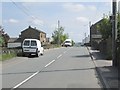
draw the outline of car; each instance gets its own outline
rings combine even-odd
[[[34,39],[24,39],[23,43],[22,44],[22,52],[24,56],[27,55],[33,55],[33,54],[37,56],[38,58],[39,55],[43,55],[44,49],[45,48],[41,47],[41,43],[40,40]]]

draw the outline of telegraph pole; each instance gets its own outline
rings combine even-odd
[[[60,43],[60,37],[59,32],[58,33],[58,46]],[[60,27],[60,21],[58,19],[58,31],[59,31]]]
[[[117,38],[117,1],[115,0],[113,0],[112,5],[112,11],[113,15],[112,16],[112,57],[113,63],[112,64],[113,66],[117,66],[117,57],[116,59],[117,55],[117,48],[116,44]]]
[[[86,32],[85,34],[85,47],[86,45]]]

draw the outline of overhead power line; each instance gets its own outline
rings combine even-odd
[[[14,5],[19,9],[26,15],[30,17],[34,20],[38,20],[40,22],[42,21],[37,17],[32,15],[32,14],[28,8],[22,5],[22,7],[21,7],[17,4],[15,4],[17,3],[13,1],[13,0],[11,0]],[[41,26],[41,23],[40,24]]]

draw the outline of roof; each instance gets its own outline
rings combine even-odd
[[[21,42],[21,39],[19,38],[10,38],[8,41],[8,43],[20,42]]]
[[[100,19],[99,21],[94,24],[93,23],[91,27],[93,27],[101,23],[104,19]]]
[[[39,40],[37,39],[23,39],[26,40]]]
[[[42,33],[46,34],[46,33],[42,31],[37,29],[35,28],[37,27],[33,28],[30,26],[29,27],[21,32],[21,33],[25,31],[30,29],[35,30],[41,33],[42,32]]]

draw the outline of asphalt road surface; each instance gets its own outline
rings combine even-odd
[[[60,48],[47,50],[45,51],[43,56],[35,57],[34,56],[28,57],[17,57],[7,61],[3,62],[2,67],[2,88],[102,88],[99,78],[96,72],[94,64],[89,55],[89,53],[86,47],[64,47]]]

